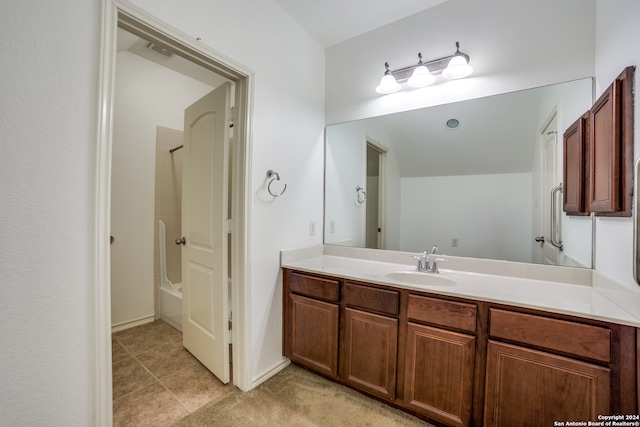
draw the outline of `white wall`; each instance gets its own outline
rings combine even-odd
[[[435,7],[379,29],[328,48],[326,54],[326,105],[327,123],[331,124],[355,119],[517,90],[593,76],[594,66],[595,0],[514,0],[486,0],[482,1],[450,0]],[[425,60],[440,58],[454,53],[456,40],[460,42],[462,51],[470,55],[475,74],[466,79],[444,82],[420,90],[403,91],[387,96],[379,96],[374,90],[384,72],[384,64],[387,60],[393,69],[411,65],[417,61],[417,53],[421,52]]]
[[[597,10],[595,74],[596,80],[596,96],[599,97],[602,93],[627,66],[633,65],[637,67],[640,63],[640,47],[637,42],[640,38],[640,2],[632,0],[597,0]],[[631,218],[598,218],[596,224],[596,268],[603,274],[632,288],[638,287],[633,278],[633,226]],[[635,134],[634,139],[634,158],[640,157],[640,106],[637,92],[640,70],[636,69],[635,84],[636,89],[634,111]]]
[[[184,109],[214,88],[165,68],[132,53],[125,51],[117,54],[112,162],[111,234],[116,238],[111,247],[111,295],[112,325],[116,326],[154,315],[154,214],[156,135],[158,125],[175,129],[183,129]]]
[[[384,127],[365,121],[355,121],[326,129],[326,138],[325,219],[325,243],[348,245],[364,247],[365,243],[364,225],[365,221],[365,205],[355,203],[356,195],[356,186],[363,186],[365,177],[366,141],[368,137],[387,149],[386,160],[387,166],[385,188],[386,193],[385,208],[385,249],[400,250],[400,200],[401,196],[400,175],[395,155],[395,141],[386,133]],[[331,221],[335,222],[332,234],[331,230]]]
[[[6,425],[49,425],[82,426],[95,425],[96,354],[94,258],[96,146],[101,15],[100,2],[68,1],[62,9],[56,1],[0,2],[1,90],[0,125],[3,149],[0,171],[0,234],[2,238],[0,264],[4,286],[0,307],[0,412]],[[201,37],[203,43],[254,70],[255,82],[249,191],[255,195],[262,187],[267,169],[274,168],[289,186],[284,196],[269,204],[251,198],[251,287],[248,308],[251,325],[251,377],[258,378],[281,361],[281,281],[279,273],[279,249],[322,243],[322,235],[308,236],[309,219],[322,223],[322,152],[324,72],[324,50],[271,1],[214,2],[199,0],[164,2],[138,0],[135,4],[185,33]]]
[[[531,173],[519,174],[504,174],[402,178],[401,213],[401,246],[405,251],[419,252],[430,249],[433,244],[439,246],[439,253],[449,255],[526,262],[531,260],[531,195]],[[452,238],[458,239],[458,247],[452,247]],[[423,214],[428,211],[428,218]]]
[[[99,2],[71,0],[62,7],[55,1],[0,2],[0,94],[0,139],[2,146],[0,165],[0,277],[2,292],[0,307],[0,413],[4,425],[94,426],[95,357],[94,302],[95,295],[93,259],[97,97],[100,14]]]
[[[137,6],[185,33],[201,39],[203,43],[255,71],[255,83],[250,174],[248,180],[252,197],[250,209],[250,294],[246,312],[250,323],[251,345],[248,356],[251,364],[251,377],[258,380],[283,360],[281,343],[282,305],[279,253],[281,249],[307,246],[322,243],[323,200],[324,50],[272,1],[252,0],[229,2],[213,2],[205,0],[192,0],[181,2],[160,2],[153,0],[134,0]],[[266,196],[266,171],[274,169],[288,186],[283,196],[275,199]],[[309,221],[314,221],[317,229],[315,236],[309,236]]]
[[[538,115],[538,130],[542,131],[553,113],[555,113],[558,132],[557,158],[558,162],[556,171],[558,179],[557,184],[563,180],[563,144],[562,136],[568,127],[586,112],[592,104],[593,79],[583,79],[559,85],[553,85],[543,88]],[[592,250],[592,217],[568,216],[563,212],[560,219],[561,227],[561,238],[564,246],[561,255],[574,265],[591,266]],[[540,170],[541,146],[538,133],[538,142],[535,147],[533,171],[534,171],[533,185],[534,233],[538,233],[542,228],[541,198],[550,196],[546,194],[541,194],[539,174],[535,174]],[[537,244],[534,244],[534,249],[539,249]],[[537,262],[543,262],[540,258]]]

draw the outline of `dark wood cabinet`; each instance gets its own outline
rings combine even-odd
[[[617,79],[601,96],[592,107],[590,114],[590,154],[591,160],[590,175],[592,179],[590,190],[590,209],[595,213],[616,212],[620,209],[620,194],[619,190],[620,182],[620,109],[618,105],[620,96],[620,83]]]
[[[536,315],[492,308],[490,312],[490,340],[487,347],[486,387],[484,421],[484,426],[506,426],[519,425],[528,426],[553,425],[554,421],[567,420],[596,421],[598,415],[611,413],[611,391],[612,331],[607,328]]]
[[[553,425],[554,421],[596,421],[599,414],[636,414],[640,404],[638,389],[640,382],[640,330],[627,326],[487,302],[449,296],[283,269],[283,354],[298,364],[427,420],[449,426],[528,426]]]
[[[472,407],[475,342],[475,337],[468,335],[409,322],[407,330],[407,342],[404,390],[404,402],[407,407],[432,419],[454,426],[465,426],[470,424]]]
[[[396,394],[396,380],[398,345],[398,319],[348,308],[345,311],[345,336],[343,377],[346,383],[383,398],[394,401]]]
[[[283,324],[283,353],[291,359],[323,374],[334,378],[338,378],[339,315],[340,280],[297,273],[286,270],[284,283],[285,289],[283,304],[283,312],[285,320]]]
[[[563,161],[563,210],[567,215],[586,216],[590,214],[588,199],[589,191],[589,160],[588,146],[589,124],[589,113],[587,112],[575,122],[567,128],[564,134],[563,143],[564,152]]]
[[[344,285],[344,339],[341,377],[345,383],[387,400],[393,401],[396,396],[397,365],[399,320],[397,318],[400,307],[400,293],[396,291],[347,281]]]
[[[590,110],[568,127],[564,134],[563,143],[563,210],[568,215],[588,215],[592,212],[599,216],[632,216],[633,181],[633,86],[635,67],[627,67],[601,95]]]
[[[533,427],[554,425],[554,421],[597,421],[599,415],[612,413],[610,407],[610,370],[603,367],[544,352],[513,345],[490,341],[488,345],[487,358],[487,371],[484,426],[529,426]]]
[[[407,315],[408,319],[405,364],[404,401],[407,407],[430,418],[449,425],[460,426],[470,425],[472,415],[476,340],[477,305],[473,304],[446,300],[410,293],[408,299]]]
[[[291,341],[290,358],[327,375],[334,377],[338,377],[338,345],[339,309],[338,305],[297,295],[291,295]]]
[[[607,216],[631,216],[632,192],[633,136],[633,83],[634,67],[627,67],[619,77],[615,80],[592,106],[589,116],[589,174],[590,184],[589,188],[590,210],[598,215]]]

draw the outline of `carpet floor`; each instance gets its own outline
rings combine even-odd
[[[251,391],[245,393],[235,388],[232,392],[210,402],[195,412],[173,425],[173,427],[236,426],[305,426],[311,427],[338,426],[358,427],[363,426],[416,426],[425,427],[431,424],[391,407],[362,395],[348,388],[322,378],[294,365],[290,365],[279,373]]]

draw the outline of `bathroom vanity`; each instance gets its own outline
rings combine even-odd
[[[638,332],[640,313],[630,309],[640,298],[640,294],[593,277],[593,271],[504,262],[447,257],[440,274],[416,272],[409,253],[322,246],[282,253],[283,281],[283,353],[294,362],[328,378],[438,424],[454,426],[552,426],[556,422],[599,420],[599,416],[617,414],[632,416],[638,414]]]

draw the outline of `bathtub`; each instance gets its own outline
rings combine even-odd
[[[160,284],[158,293],[159,317],[164,321],[182,332],[182,288],[181,283],[173,283],[168,279],[167,274],[166,247],[166,229],[163,221],[159,220],[158,238],[159,248],[160,280]]]
[[[180,283],[176,284],[173,284],[174,289],[167,289],[163,287],[159,287],[159,305],[160,319],[161,319],[175,328],[182,332],[182,288]]]

